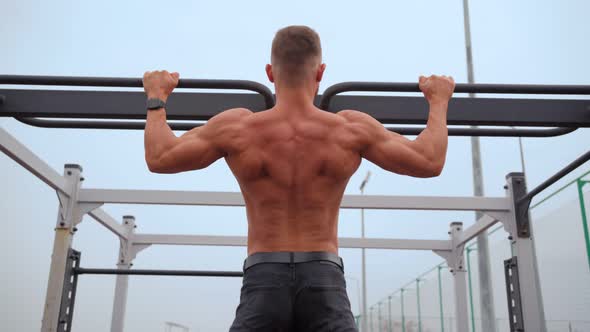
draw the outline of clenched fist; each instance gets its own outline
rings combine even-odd
[[[172,92],[174,88],[178,85],[179,77],[179,73],[176,72],[170,73],[164,70],[165,71],[151,71],[145,72],[143,78],[143,84],[145,92],[148,98],[156,98],[165,101]]]
[[[445,103],[449,101],[453,93],[455,86],[455,82],[451,76],[441,76],[433,75],[428,77],[420,76],[419,81],[419,86],[425,97],[429,103],[438,103],[443,102]]]

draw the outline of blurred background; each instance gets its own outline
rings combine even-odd
[[[416,82],[419,74],[451,74],[458,83],[467,81],[462,1],[347,1],[331,2],[221,1],[215,2],[99,1],[2,1],[0,74],[139,77],[147,70],[164,69],[180,72],[181,78],[217,78],[254,80],[273,88],[264,75],[264,65],[269,62],[271,40],[278,29],[291,24],[309,25],[320,34],[327,68],[322,88],[344,81]],[[590,26],[587,19],[590,3],[582,0],[550,1],[471,1],[470,6],[475,82],[490,83],[589,84]],[[40,330],[58,202],[55,192],[4,155],[0,154],[0,217],[2,224],[0,291],[0,322],[4,331],[36,331]],[[143,135],[142,131],[33,129],[12,119],[0,118],[0,125],[61,173],[65,162],[83,165],[86,188],[236,191],[240,190],[225,162],[220,160],[206,170],[178,175],[159,175],[148,172],[143,157]],[[588,220],[580,202],[588,203],[588,165],[584,165],[537,197],[532,213],[548,331],[590,331],[590,264],[582,226]],[[430,252],[367,250],[367,297],[370,331],[453,331],[455,327],[452,278],[441,258]],[[125,325],[127,331],[160,331],[173,328],[168,321],[195,331],[228,331],[238,303],[241,280],[228,278],[138,277],[130,277]],[[450,138],[446,168],[440,178],[416,179],[390,174],[365,161],[350,181],[346,194],[360,194],[359,186],[368,171],[373,172],[363,194],[471,196],[473,192],[470,138]],[[135,216],[139,232],[172,234],[247,235],[244,208],[107,205],[103,208],[118,220],[128,213]],[[365,210],[366,237],[393,238],[446,239],[449,222],[461,221],[468,227],[476,218],[471,212]],[[139,253],[133,268],[157,269],[240,270],[246,248],[155,246]],[[550,138],[526,138],[521,141],[528,186],[532,188],[589,149],[590,131],[581,129],[565,136]],[[110,326],[115,276],[80,276],[73,330],[91,332],[108,331]],[[486,196],[504,196],[505,174],[523,169],[518,138],[481,138],[484,188]],[[82,267],[116,267],[119,240],[87,216],[78,228],[73,247],[82,252]],[[510,246],[504,229],[494,227],[489,232],[493,292],[497,331],[509,331],[502,261],[510,257]],[[476,245],[471,243],[467,250],[471,331],[482,331]],[[342,249],[353,314],[360,315],[361,254],[359,249]],[[339,236],[360,237],[360,210],[341,210]]]

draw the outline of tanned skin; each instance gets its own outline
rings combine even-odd
[[[216,115],[204,125],[177,137],[167,124],[165,109],[148,111],[145,133],[145,158],[150,171],[158,173],[175,173],[205,168],[220,158],[224,158],[239,183],[246,205],[248,224],[248,253],[284,251],[317,251],[338,252],[337,232],[339,208],[346,185],[364,158],[388,171],[415,177],[437,177],[443,169],[447,148],[448,133],[446,124],[448,103],[454,90],[453,77],[440,76],[420,77],[419,86],[431,106],[427,126],[415,140],[410,140],[396,133],[387,130],[376,120],[367,114],[352,110],[345,110],[335,114],[323,111],[313,105],[325,67],[323,63],[312,64],[309,75],[296,85],[281,79],[282,73],[268,64],[266,70],[271,82],[275,83],[276,105],[272,109],[255,113],[243,108],[231,109]],[[159,98],[165,101],[178,84],[179,74],[165,71],[145,72],[144,87],[148,98]]]

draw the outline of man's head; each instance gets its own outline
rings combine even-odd
[[[271,65],[267,65],[266,71],[271,82],[291,87],[295,87],[318,83],[321,79],[325,66],[322,62],[322,53],[319,35],[315,31],[308,27],[304,26],[288,26],[278,31],[275,36],[272,44],[271,57]]]

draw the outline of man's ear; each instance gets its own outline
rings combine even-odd
[[[267,64],[265,68],[266,73],[268,78],[271,83],[274,83],[274,76],[272,70],[272,66],[271,64]]]
[[[326,68],[326,64],[324,63],[322,63],[319,67],[316,76],[316,81],[319,82],[322,80],[324,72]]]

